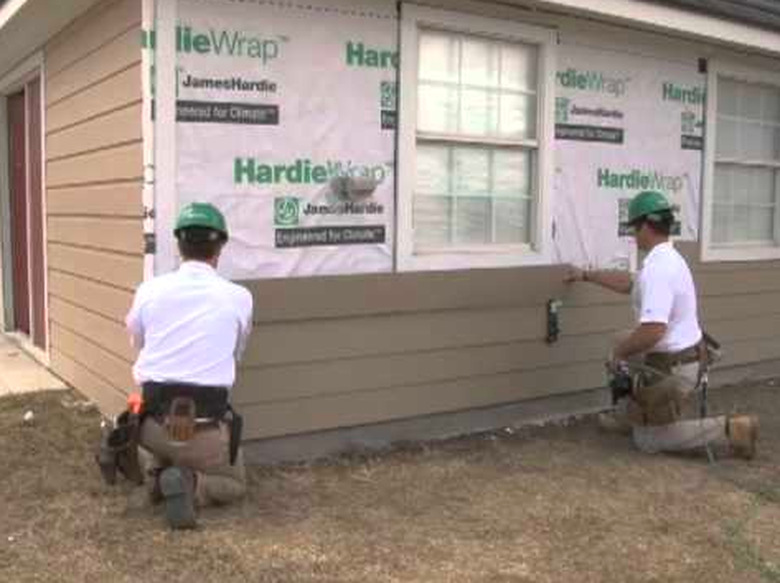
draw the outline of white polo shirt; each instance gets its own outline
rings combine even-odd
[[[702,338],[702,333],[698,320],[696,291],[690,270],[685,260],[669,241],[655,246],[648,254],[635,280],[634,306],[638,323],[663,323],[667,325],[666,332],[659,342],[652,348],[650,352],[677,352],[694,345]]]
[[[223,278],[208,264],[200,261],[186,261],[176,271],[145,282],[137,289],[131,309],[126,318],[126,324],[131,336],[131,342],[140,352],[133,368],[134,379],[139,385],[147,381],[189,383],[203,385],[231,387],[235,380],[236,362],[241,356],[251,329],[253,306],[252,297],[248,290]]]

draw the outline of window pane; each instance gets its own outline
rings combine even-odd
[[[424,131],[444,133],[457,131],[458,107],[458,90],[444,86],[421,84],[418,89],[417,124],[419,130]]]
[[[725,165],[716,165],[715,167],[713,188],[714,194],[714,199],[715,203],[731,203],[731,194],[732,188],[731,184],[732,178],[732,168]]]
[[[501,137],[534,139],[536,136],[536,96],[509,94],[505,93],[501,95],[500,114],[500,125],[498,133]]]
[[[500,43],[501,74],[501,88],[511,90],[522,90],[536,92],[537,84],[537,65],[538,53],[536,48],[530,45],[510,44]]]
[[[530,243],[530,200],[526,198],[519,198],[517,199],[497,199],[494,201],[495,215],[495,225],[496,229],[495,238],[495,242],[507,244]]]
[[[534,139],[536,135],[538,49],[532,45],[514,44],[461,34],[421,31],[418,94],[418,130],[422,132],[460,134],[475,137],[498,137],[514,139]]]
[[[498,100],[495,92],[465,89],[461,95],[460,130],[463,134],[482,136],[491,136],[497,134],[497,119],[498,111],[497,106]]]
[[[762,107],[762,118],[763,120],[771,123],[780,124],[780,89],[770,88],[766,88],[763,96]]]
[[[422,144],[417,146],[415,195],[446,195],[450,192],[449,181],[449,150],[443,147],[427,146]]]
[[[532,190],[531,151],[500,149],[493,152],[493,180],[492,191],[494,196],[503,198],[508,197],[530,197]]]
[[[457,83],[459,65],[457,40],[450,35],[426,31],[420,31],[419,42],[419,70],[418,75],[420,81],[431,81]]]
[[[730,230],[730,219],[731,205],[725,205],[713,204],[713,217],[711,238],[714,243],[724,243],[732,241],[732,236]]]
[[[772,208],[753,208],[748,211],[749,232],[755,240],[764,241],[772,241],[774,237],[774,212]]]
[[[716,156],[719,158],[738,158],[738,146],[739,122],[735,120],[718,117],[716,134],[717,138],[716,149]]]
[[[498,50],[497,45],[490,41],[473,38],[462,37],[461,44],[461,72],[460,81],[462,85],[495,88],[499,85]]]
[[[481,197],[459,197],[456,201],[455,226],[455,242],[459,244],[483,244],[490,243],[491,233],[491,202],[489,198]]]
[[[712,237],[714,243],[738,243],[765,242],[774,240],[775,217],[777,198],[777,172],[769,168],[742,166],[734,164],[715,164],[715,174]]]
[[[717,113],[732,116],[736,116],[738,111],[738,104],[739,84],[735,81],[719,77],[717,88],[718,95],[717,100]]]
[[[758,85],[746,83],[741,83],[738,104],[738,115],[742,118],[756,121],[761,119],[762,88]]]
[[[453,151],[453,191],[459,196],[490,196],[489,187],[490,170],[489,157],[489,150],[485,148],[469,147],[455,147]]]
[[[454,144],[417,142],[416,175],[413,212],[415,247],[477,246],[489,244],[517,244],[530,242],[535,155],[531,149],[470,146]]]
[[[447,246],[451,240],[451,215],[452,199],[448,197],[421,196],[414,198],[413,216],[414,236],[415,245],[426,246]]]
[[[742,147],[739,153],[740,158],[746,160],[754,160],[767,161],[775,159],[777,150],[776,142],[778,138],[778,128],[757,122],[743,122],[741,129],[740,143]]]

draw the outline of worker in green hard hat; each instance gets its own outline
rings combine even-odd
[[[655,191],[642,191],[631,200],[628,209],[628,220],[639,251],[645,255],[638,273],[570,268],[566,277],[567,282],[581,281],[590,282],[617,292],[632,295],[637,325],[630,333],[623,335],[614,347],[609,364],[612,380],[614,411],[599,418],[604,428],[632,431],[636,447],[649,453],[701,449],[729,448],[734,454],[748,458],[754,457],[758,430],[758,418],[747,415],[706,417],[701,382],[714,354],[713,344],[700,327],[697,310],[697,297],[693,277],[685,260],[669,239],[675,220],[673,207],[662,193]]]
[[[197,202],[183,206],[173,227],[182,261],[177,270],[142,283],[137,290],[126,322],[134,346],[140,351],[133,368],[135,382],[142,387],[143,407],[140,439],[153,500],[165,504],[166,517],[171,528],[193,528],[196,523],[196,508],[213,503],[222,504],[235,500],[245,493],[245,471],[240,448],[240,417],[230,406],[230,392],[236,376],[236,360],[240,357],[251,329],[253,300],[248,290],[221,277],[216,270],[220,255],[228,239],[228,228],[223,214],[212,204]]]

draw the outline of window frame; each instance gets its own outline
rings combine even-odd
[[[437,270],[541,265],[552,263],[552,202],[554,131],[555,71],[555,48],[558,40],[555,30],[513,22],[403,3],[401,10],[399,93],[397,230],[396,239],[396,258],[398,271]],[[418,33],[422,27],[447,33],[473,35],[512,43],[533,44],[538,48],[537,93],[537,148],[533,151],[537,161],[533,183],[534,191],[533,207],[535,211],[530,224],[531,244],[456,245],[450,248],[414,253],[413,213],[416,170],[418,69]],[[500,141],[493,138],[486,138],[485,143]],[[479,143],[479,139],[463,141]]]
[[[723,244],[713,243],[712,238],[714,211],[714,184],[717,138],[718,79],[724,78],[740,83],[748,83],[773,86],[780,92],[780,74],[723,61],[710,61],[708,65],[703,173],[703,185],[701,202],[702,212],[700,247],[702,261],[714,262],[723,261],[760,261],[780,258],[780,180],[776,183],[775,198],[774,245],[762,243],[729,243]],[[774,167],[780,178],[780,160],[773,164],[759,163],[755,160],[755,165],[762,168]],[[742,164],[749,165],[751,161],[743,161]]]

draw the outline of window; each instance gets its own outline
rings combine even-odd
[[[780,136],[780,76],[766,72],[759,72],[717,66],[711,69],[708,91],[709,95],[705,172],[705,215],[703,238],[703,258],[711,260],[734,260],[767,259],[780,257]]]
[[[402,10],[400,144],[398,261],[400,269],[439,269],[531,264],[547,262],[550,215],[546,189],[551,166],[554,33],[506,22],[405,5]]]

